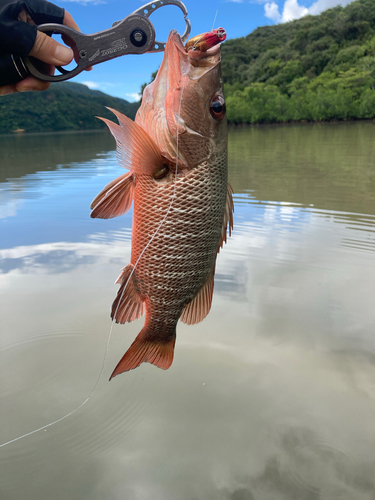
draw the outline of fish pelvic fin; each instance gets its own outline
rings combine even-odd
[[[104,118],[98,118],[106,123],[110,130],[116,141],[117,149],[116,147],[117,158],[119,165],[125,168],[134,174],[145,174],[152,175],[155,170],[163,166],[164,161],[160,149],[146,131],[133,121],[121,113],[111,108],[107,108],[115,114],[120,124],[116,124],[109,120]]]
[[[115,282],[121,284],[116,297],[112,305],[111,312],[111,318],[115,320],[116,322],[121,324],[134,321],[144,314],[145,307],[142,299],[135,285],[134,266],[130,264],[124,268]]]
[[[233,190],[230,184],[228,182],[227,189],[227,195],[223,223],[221,235],[218,249],[218,253],[220,250],[227,241],[227,229],[230,237],[233,229],[233,218],[234,206],[233,199],[232,194],[233,196]]]
[[[91,218],[99,218],[106,219],[116,217],[124,214],[130,209],[134,196],[134,191],[135,187],[134,176],[131,172],[127,172],[109,183],[104,188],[96,197],[89,207],[92,208]]]
[[[175,341],[176,339],[176,327],[174,327],[174,331],[165,339],[161,340],[154,337],[149,325],[145,325],[128,350],[117,365],[110,378],[110,380],[118,374],[134,369],[144,362],[150,363],[166,371],[171,365],[173,361]]]
[[[206,282],[193,299],[189,303],[185,305],[181,313],[180,320],[184,323],[188,325],[196,324],[202,321],[208,314],[211,308],[213,295],[214,285],[214,276],[215,268],[212,273]]]

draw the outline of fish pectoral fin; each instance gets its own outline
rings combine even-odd
[[[111,312],[111,318],[115,319],[116,323],[121,323],[131,322],[138,318],[144,314],[144,304],[141,297],[136,288],[134,282],[134,266],[130,264],[122,270],[122,271],[116,282],[117,283],[121,284],[116,297],[112,305]]]
[[[119,165],[136,174],[145,174],[152,175],[156,168],[160,168],[164,162],[162,155],[159,148],[150,136],[136,123],[121,113],[111,108],[107,108],[115,114],[120,124],[118,125],[107,119],[99,118],[106,123],[115,139],[117,146],[117,158]]]
[[[91,218],[99,218],[106,219],[119,216],[127,212],[130,208],[133,200],[135,184],[133,175],[131,172],[127,172],[114,180],[104,187],[104,188],[96,197],[89,207],[93,209],[91,213]]]
[[[193,299],[189,303],[185,305],[182,311],[180,316],[180,320],[184,323],[188,325],[196,324],[202,321],[208,314],[211,308],[214,286],[214,278],[215,268],[212,273],[206,282]]]
[[[234,206],[233,199],[232,194],[233,196],[233,190],[230,184],[228,182],[227,189],[227,195],[226,204],[223,222],[222,230],[218,249],[218,253],[219,253],[224,244],[227,240],[227,230],[228,228],[230,237],[233,229],[233,218]]]
[[[153,364],[162,369],[167,370],[171,365],[173,361],[175,340],[176,340],[176,331],[172,332],[165,341],[156,341],[152,340],[152,331],[149,330],[149,326],[145,325],[132,344],[120,361],[111,375],[110,380],[117,375],[135,368],[144,362],[147,362]]]

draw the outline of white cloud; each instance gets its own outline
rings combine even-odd
[[[115,85],[114,84],[107,82],[101,82],[87,81],[83,81],[79,83],[81,83],[85,85],[91,89],[95,90],[99,89],[103,91],[105,91],[108,87],[112,87]]]
[[[142,96],[138,93],[134,92],[130,93],[127,93],[125,94],[126,96],[134,101],[139,101],[139,100],[141,97]]]
[[[54,253],[58,254],[67,253],[74,253],[78,259],[87,256],[99,256],[108,260],[119,259],[124,259],[125,253],[130,255],[130,235],[129,230],[124,230],[123,234],[128,238],[128,242],[123,238],[124,246],[120,246],[116,243],[110,243],[106,242],[102,243],[94,241],[99,235],[91,235],[92,242],[80,242],[76,243],[66,242],[60,242],[46,243],[27,246],[20,246],[7,249],[0,249],[0,260],[7,259],[24,259],[25,262],[31,262],[35,256],[48,255]],[[13,272],[20,272],[19,268]],[[28,272],[31,271],[29,267]]]
[[[340,5],[345,6],[354,0],[317,0],[308,8],[299,4],[297,0],[285,0],[282,10],[282,16],[280,14],[278,5],[274,1],[265,3],[265,17],[266,17],[274,21],[275,23],[282,22],[282,23],[298,19],[307,15],[316,15],[330,8]],[[262,3],[263,0],[252,0],[253,2]]]
[[[12,216],[16,216],[19,208],[23,205],[21,200],[11,200],[10,202],[6,203],[2,206],[0,208],[0,219],[5,219]]]
[[[280,21],[281,17],[278,6],[275,2],[271,2],[273,3],[266,3],[264,8],[265,10],[265,16],[270,19],[276,23]]]
[[[80,82],[85,85],[91,89],[95,89],[99,88],[100,85],[98,83],[91,81],[82,81],[84,82]]]
[[[281,22],[287,22],[292,20],[301,18],[309,13],[309,10],[305,7],[301,6],[298,4],[298,0],[286,0],[284,6],[282,15]]]
[[[338,5],[344,6],[348,4],[354,0],[318,0],[312,4],[309,8],[309,14],[315,15],[321,13],[321,12],[330,8],[335,7]]]

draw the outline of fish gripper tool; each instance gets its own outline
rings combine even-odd
[[[56,82],[68,80],[80,73],[86,68],[114,58],[129,54],[139,54],[164,51],[166,42],[155,41],[155,29],[149,18],[153,12],[162,7],[169,5],[174,5],[180,8],[183,12],[186,25],[185,30],[181,38],[183,42],[187,40],[192,26],[187,18],[188,13],[184,4],[178,0],[156,0],[142,6],[120,21],[114,22],[111,28],[92,34],[84,34],[64,25],[53,23],[48,23],[37,26],[38,30],[50,35],[59,34],[63,36],[65,41],[69,40],[68,44],[74,51],[77,64],[73,70],[67,70],[60,66],[56,67],[60,74],[51,75],[43,71],[46,66],[32,56],[22,57],[14,57],[13,62],[21,79],[31,75],[43,81]]]

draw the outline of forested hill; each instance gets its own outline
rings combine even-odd
[[[328,10],[317,16],[308,16],[288,23],[258,28],[246,37],[226,41],[222,46],[223,66],[228,118],[231,123],[268,123],[306,120],[310,121],[364,119],[375,118],[375,0],[357,0],[344,7],[339,6]],[[18,129],[27,131],[78,130],[102,128],[106,126],[95,116],[112,117],[106,106],[112,107],[133,118],[139,105],[92,90],[80,84],[67,82],[54,84],[45,93],[30,92],[0,97],[0,133],[8,133]]]
[[[71,82],[52,83],[48,90],[41,92],[34,92],[18,93],[0,97],[0,133],[9,133],[19,129],[31,132],[69,130],[83,130],[105,128],[105,124],[95,116],[99,116],[113,119],[114,115],[105,106],[111,107],[134,119],[139,103],[130,103],[125,100],[111,96],[99,91],[91,90],[84,85]]]
[[[375,118],[375,0],[357,0],[344,7],[339,6],[328,10],[317,16],[308,16],[288,23],[258,28],[246,37],[229,40],[222,45],[223,69],[229,121],[235,122],[259,123],[298,120],[362,119]]]

